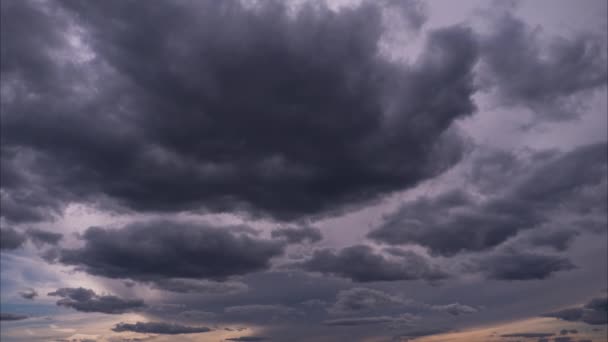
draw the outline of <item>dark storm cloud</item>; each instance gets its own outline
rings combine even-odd
[[[2,73],[4,94],[2,98],[3,204],[16,210],[2,211],[6,220],[37,220],[59,212],[67,202],[76,201],[154,211],[190,210],[241,211],[283,219],[332,213],[416,184],[437,175],[458,161],[462,153],[461,139],[447,128],[456,120],[475,111],[471,96],[474,92],[472,69],[477,59],[476,43],[470,29],[456,26],[430,32],[421,57],[407,66],[388,61],[377,49],[383,33],[381,6],[373,1],[334,12],[321,3],[306,4],[291,17],[282,2],[263,1],[248,9],[237,1],[159,2],[152,7],[135,2],[111,1],[95,2],[51,1],[41,7],[24,0],[2,4]],[[81,45],[73,43],[80,36]]]
[[[337,251],[326,249],[317,250],[310,259],[296,265],[307,271],[333,275],[351,279],[356,282],[388,281],[405,280],[420,280],[435,281],[447,278],[447,274],[440,270],[436,265],[432,265],[426,258],[410,251],[399,257],[389,258],[373,251],[371,247],[364,245],[356,245]]]
[[[423,197],[405,204],[395,212],[387,217],[380,227],[372,231],[368,236],[375,241],[393,245],[406,244],[417,244],[427,247],[432,253],[449,256],[462,252],[487,250],[499,245],[523,230],[534,228],[544,224],[551,224],[552,213],[558,211],[575,215],[588,215],[605,216],[607,204],[606,177],[608,151],[606,143],[598,143],[577,148],[572,151],[545,158],[535,158],[534,163],[519,174],[513,175],[509,181],[512,185],[500,193],[488,195],[485,200],[459,189],[443,193],[435,197]],[[551,241],[561,247],[559,236]],[[542,239],[541,243],[546,243],[548,239]],[[439,211],[443,215],[436,215]]]
[[[85,312],[97,312],[111,314],[121,314],[127,312],[139,310],[145,307],[144,301],[136,299],[123,299],[119,297],[110,295],[97,295],[93,290],[81,288],[61,288],[53,292],[48,293],[49,296],[57,296],[63,298],[57,301],[56,305],[72,308],[78,311]]]
[[[111,278],[121,278],[154,283],[157,287],[167,290],[179,290],[176,292],[191,292],[198,286],[193,282],[182,280],[166,280],[176,278],[207,279],[224,280],[228,277],[268,269],[270,265],[270,259],[282,254],[284,247],[283,243],[276,241],[259,239],[239,231],[233,232],[227,227],[213,227],[205,224],[187,223],[168,221],[148,221],[129,224],[119,229],[92,227],[87,229],[82,236],[84,243],[83,248],[59,250],[56,260],[61,263],[73,266],[90,274],[104,276]]]
[[[207,327],[193,327],[170,323],[160,322],[137,322],[133,324],[120,322],[111,329],[116,332],[135,332],[139,333],[162,334],[174,335],[179,334],[184,334],[203,333],[211,331],[211,329]]]
[[[18,248],[22,246],[26,241],[27,237],[22,233],[12,228],[8,228],[0,227],[0,250],[13,250]]]
[[[57,245],[63,237],[63,235],[59,233],[55,233],[43,230],[37,229],[27,229],[26,233],[31,242],[33,242],[36,246],[40,248],[43,244],[53,245]]]
[[[523,280],[544,279],[552,276],[555,272],[571,270],[577,268],[568,258],[555,255],[548,255],[524,252],[500,252],[495,254],[490,255],[480,258],[478,266],[480,271],[489,279],[506,280]]]
[[[242,337],[230,338],[226,339],[226,341],[245,341],[249,342],[254,341],[264,341],[269,340],[271,339],[267,337],[255,336],[240,336]]]
[[[593,299],[583,306],[579,307],[569,308],[554,312],[544,314],[543,317],[551,317],[560,319],[565,321],[582,322],[592,325],[603,325],[608,323],[608,300],[607,296],[602,298],[597,298]]]
[[[32,288],[28,288],[19,292],[19,294],[22,298],[31,300],[38,296],[38,294],[36,290]]]
[[[19,314],[7,313],[0,313],[0,321],[12,321],[21,320],[29,318],[28,316]]]
[[[585,95],[592,91],[606,86],[608,75],[607,66],[605,36],[586,33],[580,33],[570,37],[545,37],[540,30],[515,17],[510,11],[489,11],[491,32],[480,37],[481,64],[480,81],[486,89],[495,91],[500,104],[508,106],[524,106],[533,111],[537,121],[559,121],[577,118],[585,104]]]
[[[314,243],[322,240],[322,236],[321,232],[318,228],[310,227],[304,227],[296,228],[286,227],[284,228],[279,228],[272,231],[271,234],[272,238],[281,238],[286,240],[290,243],[301,243],[307,241],[310,243]]]

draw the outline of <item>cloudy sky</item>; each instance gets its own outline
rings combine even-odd
[[[606,0],[455,1],[363,0],[223,1],[202,0],[148,1],[2,0],[0,25],[1,289],[1,341],[333,341],[605,342],[608,319],[608,92],[608,9]]]

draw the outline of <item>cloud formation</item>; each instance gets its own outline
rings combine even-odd
[[[119,297],[111,295],[97,295],[92,289],[78,288],[61,288],[47,294],[50,296],[55,296],[63,298],[59,300],[55,303],[59,306],[69,307],[82,312],[97,312],[111,314],[121,314],[127,312],[139,310],[145,307],[144,301],[137,299],[123,299]]]
[[[111,329],[116,332],[132,332],[154,334],[165,334],[169,335],[203,333],[211,331],[211,329],[207,327],[193,327],[170,323],[160,322],[137,322],[133,324],[120,322]]]
[[[565,321],[576,322],[583,322],[592,325],[603,325],[608,323],[608,297],[604,297],[600,298],[595,298],[591,300],[583,306],[570,308],[544,314],[543,317],[551,317],[560,319]]]
[[[195,282],[182,279],[201,279],[224,280],[228,277],[268,269],[272,258],[283,254],[284,243],[256,238],[239,230],[234,232],[225,227],[216,227],[205,224],[166,221],[149,221],[132,223],[118,229],[95,227],[88,228],[82,235],[84,247],[73,249],[60,249],[56,260],[61,263],[74,266],[90,274],[114,278],[121,278],[153,283],[157,287],[167,290],[177,290],[177,292],[188,292],[200,287]]]
[[[480,34],[481,71],[479,77],[484,89],[495,91],[498,103],[509,107],[522,106],[532,111],[536,121],[561,121],[575,119],[580,116],[590,91],[605,89],[608,78],[608,73],[605,37],[587,32],[578,33],[570,37],[555,36],[547,38],[541,30],[525,23],[522,19],[516,17],[511,10],[501,10],[499,5],[497,9],[486,11],[490,28],[489,32]]]
[[[328,249],[316,250],[311,258],[296,265],[304,270],[348,278],[356,282],[388,281],[405,280],[418,280],[437,281],[446,278],[448,275],[439,269],[436,265],[432,265],[429,260],[413,252],[409,251],[402,256],[390,258],[375,252],[371,247],[364,245],[356,245],[336,251]]]
[[[2,312],[1,314],[0,312],[0,321],[12,321],[23,320],[29,318],[27,315],[25,315],[9,313]]]
[[[48,2],[42,7],[25,0],[3,5],[2,77],[12,90],[2,97],[3,218],[16,222],[38,220],[58,215],[68,202],[77,201],[144,211],[172,211],[197,210],[242,212],[282,219],[331,214],[415,185],[442,172],[461,158],[463,142],[447,128],[457,119],[473,114],[473,67],[478,57],[473,31],[457,25],[430,32],[421,57],[408,65],[387,59],[378,49],[385,28],[382,22],[382,6],[372,1],[333,12],[322,3],[305,4],[291,15],[282,2],[259,2],[252,8],[236,0],[222,1],[179,2],[161,1],[152,10],[139,4],[116,1],[85,3],[74,1]],[[82,44],[76,48],[65,33],[73,27]],[[53,58],[56,51],[83,58]]]
[[[569,152],[560,154],[552,158],[537,160],[529,170],[511,179],[506,189],[497,194],[491,194],[483,199],[461,190],[448,191],[434,197],[425,197],[403,204],[401,208],[386,217],[385,221],[367,236],[373,240],[390,245],[418,244],[428,248],[431,253],[448,256],[464,252],[473,252],[489,250],[501,244],[521,231],[531,229],[551,222],[551,214],[556,211],[580,215],[605,215],[607,203],[606,189],[607,179],[606,175],[608,147],[605,143],[598,143],[577,148]],[[537,239],[536,243],[547,244],[547,239]],[[552,243],[560,243],[553,238]],[[557,247],[563,246],[563,240]],[[437,211],[444,214],[436,215]]]
[[[32,288],[28,288],[19,292],[19,294],[22,298],[31,300],[38,296],[38,294],[36,290]]]

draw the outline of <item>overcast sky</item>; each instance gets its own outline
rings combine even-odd
[[[599,342],[608,339],[608,92],[608,9],[606,0],[454,1],[363,0],[223,1],[201,0],[149,1],[3,0],[1,4],[0,163],[1,246],[0,336],[2,341],[333,341]]]

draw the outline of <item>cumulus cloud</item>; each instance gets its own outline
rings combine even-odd
[[[356,245],[336,251],[328,249],[317,250],[310,259],[298,264],[296,266],[308,271],[334,275],[351,279],[356,282],[388,281],[405,280],[418,280],[437,281],[446,278],[447,274],[440,270],[436,265],[432,265],[429,260],[409,250],[403,255],[392,259],[373,251],[371,247],[364,245]]]
[[[438,175],[460,159],[463,142],[447,128],[457,119],[473,114],[473,67],[478,57],[473,31],[460,25],[431,31],[420,58],[408,64],[387,59],[378,49],[385,30],[382,20],[383,5],[372,1],[334,11],[322,3],[305,4],[291,15],[283,2],[259,2],[253,7],[230,1],[160,2],[152,9],[137,3],[114,1],[83,3],[75,1],[51,1],[40,7],[27,0],[2,5],[2,62],[3,94],[2,100],[3,218],[19,222],[45,219],[59,214],[68,202],[75,201],[145,211],[181,211],[186,210],[233,211],[286,219],[338,212]],[[76,46],[69,37],[76,37],[83,43]]]
[[[589,215],[601,216],[605,214],[608,203],[605,189],[607,182],[606,178],[608,147],[605,142],[580,147],[568,152],[556,155],[552,158],[537,158],[535,163],[525,171],[510,180],[506,188],[501,193],[480,197],[463,190],[451,190],[432,197],[425,196],[404,204],[395,212],[387,216],[382,224],[367,236],[373,240],[390,245],[417,244],[427,247],[431,253],[450,256],[463,252],[473,252],[489,250],[501,244],[521,231],[534,228],[551,223],[552,213],[559,212],[578,216]],[[545,238],[537,238],[535,243],[540,244],[554,243],[558,248],[567,243],[571,237],[555,236],[549,241]],[[443,215],[435,215],[439,211]]]
[[[82,235],[84,247],[73,249],[60,249],[55,261],[68,265],[72,265],[90,274],[114,278],[122,278],[153,283],[157,287],[178,292],[190,292],[201,289],[212,283],[205,284],[183,279],[201,279],[224,280],[228,277],[264,270],[270,267],[270,259],[283,254],[284,244],[277,241],[260,239],[230,229],[203,224],[185,223],[170,221],[148,221],[133,223],[118,229],[95,227],[88,228]]]
[[[137,299],[123,299],[119,297],[111,295],[97,295],[92,289],[78,288],[61,288],[47,294],[50,296],[55,296],[63,298],[57,301],[56,305],[72,308],[78,311],[87,312],[97,312],[111,314],[119,314],[127,312],[139,310],[145,307],[144,301]]]
[[[137,322],[133,324],[120,322],[111,329],[116,332],[132,332],[154,334],[167,334],[169,335],[184,334],[204,333],[212,330],[207,327],[194,327],[181,325],[172,323],[158,322]]]
[[[548,37],[539,29],[531,26],[515,16],[511,10],[495,10],[487,12],[490,22],[490,31],[480,36],[481,71],[478,78],[485,89],[495,92],[498,103],[509,107],[522,106],[530,109],[534,114],[536,121],[559,121],[575,119],[580,115],[590,92],[605,88],[608,76],[605,36],[585,32],[576,34],[571,37]]]
[[[593,299],[583,306],[570,308],[544,314],[543,317],[551,317],[560,319],[565,321],[578,322],[583,322],[592,325],[603,325],[608,323],[608,300],[607,296],[602,298],[595,298]]]
[[[273,230],[271,233],[272,238],[276,238],[283,239],[290,243],[301,243],[305,241],[312,243],[318,242],[322,240],[322,236],[321,232],[318,228],[310,227],[301,227],[297,228],[285,227]]]

